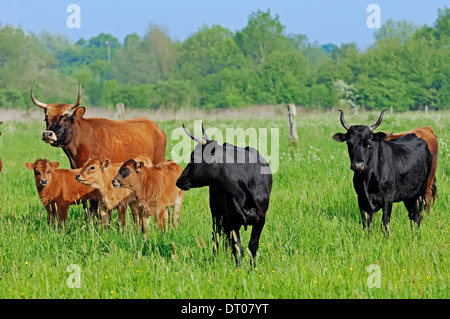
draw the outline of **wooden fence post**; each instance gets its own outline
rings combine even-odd
[[[297,143],[298,139],[296,124],[296,119],[295,121],[296,115],[296,108],[294,104],[287,104],[288,113],[289,127],[289,138],[291,142],[296,143]]]
[[[124,104],[122,103],[117,103],[116,106],[116,116],[118,120],[122,120],[125,119],[125,111]]]

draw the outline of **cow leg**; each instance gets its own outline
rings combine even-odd
[[[240,268],[240,260],[243,255],[243,249],[242,244],[240,238],[239,230],[240,226],[237,230],[233,229],[230,234],[230,241],[232,248],[232,253],[235,259],[236,264],[237,268]]]
[[[139,219],[140,221],[139,214],[139,210],[138,203],[135,201],[133,201],[129,203],[129,205],[133,219],[134,224],[135,228],[135,231],[137,231],[139,226]]]
[[[419,228],[421,219],[420,213],[420,209],[417,203],[417,200],[410,200],[408,201],[404,201],[404,204],[408,212],[409,217],[411,226],[412,229],[413,227],[413,221]]]
[[[217,254],[220,242],[220,238],[222,230],[221,222],[220,220],[220,216],[213,216],[215,215],[212,216],[213,222],[213,229],[212,233],[213,247],[213,253],[216,254]]]
[[[163,220],[164,224],[163,225],[165,230],[166,230],[167,232],[169,223],[170,215],[169,206],[167,206],[164,210]]]
[[[61,205],[57,207],[58,221],[64,225],[67,219],[69,206],[63,206]]]
[[[147,235],[148,235],[150,221],[150,217],[141,216],[143,217],[141,217],[142,225],[142,230],[146,236]]]
[[[376,212],[368,212],[368,229],[370,232],[370,226],[374,219]]]
[[[83,201],[83,208],[85,212],[85,219],[87,223],[93,215],[95,218],[99,218],[98,209],[98,201],[96,200],[90,200],[88,201]]]
[[[363,229],[364,231],[367,227],[368,235],[370,235],[370,226],[373,221],[375,214],[375,212],[360,210],[363,224]]]
[[[55,209],[53,204],[48,204],[45,208],[47,212],[47,222],[50,226],[51,223],[52,225],[54,224],[55,214]]]
[[[256,224],[252,226],[251,238],[250,239],[249,246],[248,246],[250,251],[252,255],[251,265],[253,266],[253,265],[259,245],[259,241],[261,233],[265,223],[265,215],[264,215],[259,218],[259,219],[256,223]]]
[[[51,205],[47,205],[46,207],[45,205],[45,208],[47,212],[47,223],[50,224],[52,212],[51,209]]]
[[[173,207],[173,211],[172,222],[174,229],[177,229],[179,219],[180,215],[180,212],[182,204],[184,193],[180,191],[176,199]]]
[[[122,226],[122,231],[124,231],[126,226],[126,219],[127,205],[123,204],[121,204],[118,209],[118,221],[121,226]]]
[[[110,213],[105,207],[101,206],[99,210],[100,215],[101,223],[102,224],[104,228],[108,228],[109,224],[109,219]]]
[[[140,206],[139,211],[140,217],[142,225],[142,230],[146,236],[148,234],[150,219],[153,215],[154,214],[150,214],[147,208],[141,207]]]
[[[210,189],[210,199],[209,201],[212,218],[212,228],[213,254],[217,255],[218,250],[220,242],[220,237],[223,229],[222,220],[222,210],[226,208],[222,198],[224,195],[220,193],[215,192]]]
[[[383,212],[382,221],[385,229],[386,231],[387,239],[389,239],[390,231],[390,218],[392,209],[392,205],[393,205],[392,201],[385,201],[387,200],[384,201]]]
[[[158,206],[156,217],[156,221],[161,231],[164,231],[167,223],[165,221],[168,214],[166,212],[166,207],[164,207],[161,205]]]
[[[360,209],[361,216],[363,225],[363,230],[367,229],[365,228],[368,227],[369,227],[368,222],[366,218],[367,212],[363,210]]]

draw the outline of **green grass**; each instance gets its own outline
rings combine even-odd
[[[391,220],[391,236],[388,242],[381,226],[381,212],[377,213],[370,237],[362,228],[345,144],[333,142],[331,135],[343,131],[338,114],[300,114],[297,120],[299,139],[298,145],[289,145],[286,117],[246,120],[205,120],[206,127],[280,128],[280,168],[273,178],[273,189],[265,227],[260,240],[256,269],[251,269],[247,251],[240,270],[236,269],[230,250],[221,248],[217,256],[213,256],[211,236],[212,225],[206,188],[189,190],[185,195],[179,227],[162,234],[155,228],[151,229],[147,239],[133,229],[131,215],[127,216],[127,229],[123,234],[117,225],[105,230],[97,224],[86,223],[82,207],[71,207],[65,230],[47,225],[47,217],[36,191],[32,174],[23,164],[41,157],[61,161],[61,167],[70,167],[61,149],[53,148],[39,140],[44,124],[40,122],[7,122],[1,126],[0,152],[4,165],[1,175],[0,222],[0,298],[293,298],[449,298],[450,255],[449,175],[450,113],[437,113],[424,117],[423,113],[387,114],[379,130],[398,132],[425,125],[432,126],[439,139],[439,160],[437,172],[438,199],[429,216],[425,215],[417,237],[412,233],[406,211],[402,203],[394,204]],[[69,288],[66,282],[71,274],[66,268],[73,263],[81,268],[81,288]],[[381,273],[381,288],[369,288],[367,281],[371,274],[366,268],[373,264],[379,265]],[[378,113],[363,113],[357,116],[346,115],[346,123],[371,124],[376,120]],[[167,155],[176,141],[170,141],[170,132],[181,125],[180,121],[160,122],[168,137]],[[242,227],[241,232],[244,248],[249,244],[250,228],[245,232]],[[190,128],[194,127],[191,121],[184,123]],[[113,221],[117,221],[117,213],[113,213]]]

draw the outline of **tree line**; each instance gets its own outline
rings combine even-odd
[[[379,109],[391,107],[399,111],[420,109],[426,106],[438,109],[450,109],[450,8],[438,9],[438,17],[432,26],[418,26],[406,21],[387,20],[380,29],[374,32],[375,43],[362,51],[353,43],[339,45],[311,43],[305,34],[287,34],[278,16],[266,11],[257,11],[250,14],[247,25],[241,30],[234,32],[220,25],[204,26],[183,41],[173,41],[164,29],[156,25],[150,25],[144,36],[129,34],[122,43],[112,35],[102,33],[88,40],[82,39],[73,44],[65,36],[44,31],[38,34],[29,34],[14,26],[0,26],[0,107],[32,108],[29,97],[31,86],[35,85],[35,94],[40,100],[51,103],[74,100],[79,82],[83,84],[83,101],[84,105],[111,106],[122,101],[127,107],[177,109],[183,107],[195,107],[209,109],[252,105],[293,103],[308,108],[353,107],[364,109]]]

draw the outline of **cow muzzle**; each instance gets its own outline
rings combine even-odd
[[[117,188],[121,187],[121,183],[116,179],[114,179],[111,181],[113,186],[116,188]]]
[[[351,170],[355,171],[356,172],[361,172],[365,171],[366,167],[366,165],[362,162],[358,162],[356,163],[352,163],[351,166]]]
[[[57,141],[57,139],[56,134],[52,131],[44,131],[42,134],[42,138],[41,138],[44,142],[52,144],[53,143]]]
[[[191,185],[190,185],[189,181],[184,181],[186,180],[182,179],[179,178],[176,182],[176,186],[180,189],[184,191],[185,191],[189,190]]]

